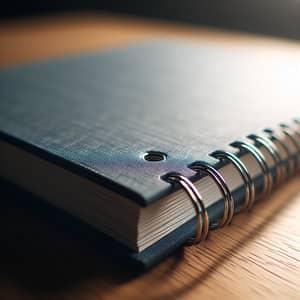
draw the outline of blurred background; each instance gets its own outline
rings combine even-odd
[[[157,19],[162,19],[193,24],[198,24],[269,35],[296,39],[300,39],[300,0],[249,0],[245,1],[237,0],[212,0],[208,1],[200,0],[155,0],[149,1],[119,0],[46,0],[42,1],[34,0],[28,0],[26,1],[5,1],[1,6],[0,15],[1,19],[4,19],[62,12],[104,11],[120,13]]]

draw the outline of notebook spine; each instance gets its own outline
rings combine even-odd
[[[229,187],[225,179],[219,171],[208,163],[196,161],[187,166],[197,173],[205,174],[211,177],[222,194],[223,202],[223,216],[216,222],[211,222],[200,191],[196,187],[190,179],[179,173],[173,172],[165,175],[164,179],[172,184],[179,184],[185,190],[191,201],[195,210],[197,219],[197,227],[196,234],[187,240],[187,245],[193,245],[207,239],[210,230],[220,228],[230,224],[235,213],[243,211],[250,211],[257,200],[270,194],[274,187],[280,184],[299,170],[300,166],[300,120],[296,118],[293,122],[295,126],[292,127],[286,124],[280,124],[279,128],[284,137],[292,143],[296,151],[296,159],[288,146],[279,138],[275,134],[274,130],[265,128],[264,133],[268,136],[251,134],[247,136],[249,141],[236,141],[230,144],[230,146],[237,149],[239,153],[235,154],[229,151],[217,150],[209,155],[219,160],[227,161],[233,165],[239,173],[244,183],[245,191],[245,199],[243,204],[239,207],[235,207],[235,202]],[[249,153],[253,157],[260,167],[263,178],[263,190],[258,196],[256,193],[255,184],[247,167],[239,157],[240,152]],[[264,155],[261,149],[264,148],[274,162],[276,173],[275,179]],[[284,158],[277,145],[281,147],[285,153]],[[285,162],[288,161],[288,166]]]

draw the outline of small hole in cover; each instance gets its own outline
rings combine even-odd
[[[167,156],[166,154],[161,152],[155,151],[149,151],[143,154],[143,159],[150,162],[156,162],[166,160]]]

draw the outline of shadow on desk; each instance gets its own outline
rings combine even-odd
[[[0,185],[1,204],[0,219],[0,238],[1,242],[0,257],[0,276],[9,276],[20,284],[29,288],[48,289],[61,289],[92,278],[105,276],[108,280],[113,275],[114,282],[129,280],[136,273],[118,265],[110,256],[101,254],[101,249],[85,243],[84,237],[75,233],[72,225],[77,226],[72,218],[44,203],[39,199],[13,185],[1,180]]]
[[[31,195],[4,181],[0,182],[1,207],[0,216],[0,239],[1,243],[0,258],[0,282],[9,282],[33,295],[63,293],[83,291],[92,288],[97,289],[100,294],[110,292],[118,287],[122,287],[133,298],[139,298],[141,291],[147,290],[148,299],[168,298],[172,299],[178,297],[191,290],[194,286],[204,282],[226,261],[260,233],[276,216],[293,203],[294,196],[299,192],[299,178],[296,178],[281,188],[278,195],[273,196],[257,205],[252,214],[242,214],[236,217],[232,225],[212,234],[208,241],[196,247],[179,251],[163,263],[143,274],[138,274],[128,267],[121,265],[116,260],[93,244],[87,243],[83,236],[70,229],[66,223],[58,220],[61,216],[50,209],[50,213],[47,205],[41,204],[40,200]],[[184,280],[176,280],[176,274],[185,274]]]

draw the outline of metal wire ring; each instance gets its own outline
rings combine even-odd
[[[262,194],[262,196],[268,195],[271,192],[273,184],[273,178],[265,158],[262,153],[258,150],[258,148],[251,144],[247,142],[236,141],[230,144],[233,148],[237,148],[241,150],[245,150],[251,153],[261,168],[264,180],[264,186]]]
[[[257,144],[264,147],[268,152],[271,156],[274,162],[276,169],[276,183],[278,184],[282,182],[283,181],[284,171],[282,161],[282,159],[276,146],[273,142],[263,136],[261,136],[254,134],[252,134],[247,136],[248,138],[252,140]]]
[[[300,124],[300,118],[296,118],[292,121],[299,126]]]
[[[202,171],[206,173],[213,178],[223,196],[224,202],[224,213],[221,221],[220,221],[216,224],[212,224],[211,229],[214,229],[222,227],[230,223],[234,214],[234,202],[233,198],[224,178],[223,177],[217,170],[210,165],[206,163],[202,162],[196,162],[189,166],[193,171],[200,172]]]
[[[293,120],[297,127],[299,127],[300,125],[300,119],[295,119]],[[298,137],[299,139],[300,137],[300,130],[293,129],[293,130],[296,134]],[[300,169],[300,164],[299,167]]]
[[[273,143],[277,142],[284,150],[287,155],[286,154],[286,158],[288,161],[288,171],[285,164],[285,160],[286,159],[282,158],[283,170],[284,170],[283,179],[285,179],[292,174],[293,174],[295,167],[296,167],[292,158],[291,152],[290,150],[283,141],[281,141],[275,134],[274,136],[274,132],[272,129],[266,128],[268,129],[264,129],[264,132],[268,134],[269,134],[269,139],[274,142]]]
[[[239,158],[234,154],[228,151],[218,150],[210,154],[215,158],[229,160],[236,168],[240,174],[244,182],[246,195],[245,193],[245,199],[244,204],[241,210],[248,209],[249,211],[253,205],[255,198],[255,186],[250,174],[247,168],[240,158]]]
[[[178,182],[184,189],[188,195],[191,200],[196,212],[197,220],[197,229],[196,233],[194,237],[189,239],[186,244],[190,246],[190,245],[197,244],[203,240],[207,238],[209,230],[209,219],[207,211],[203,203],[202,197],[198,190],[190,180],[186,177],[181,174],[177,173],[171,173],[167,175],[166,180],[170,182]]]
[[[297,165],[295,162],[295,172],[298,168],[299,170],[300,164],[299,162],[300,158],[300,143],[295,139],[293,135],[290,131],[291,130],[288,125],[284,124],[280,124],[282,131],[285,135],[285,136],[289,138],[290,140],[294,145],[297,150]]]
[[[299,130],[293,128],[287,124],[285,123],[281,123],[280,126],[283,129],[287,129],[291,131],[297,135],[299,138],[300,136],[300,131],[297,131]],[[300,153],[300,144],[296,139],[296,142],[297,146],[296,146]],[[289,133],[288,131],[288,133],[292,135],[292,133]],[[298,124],[297,122],[294,123]],[[299,123],[300,125],[300,120]]]

